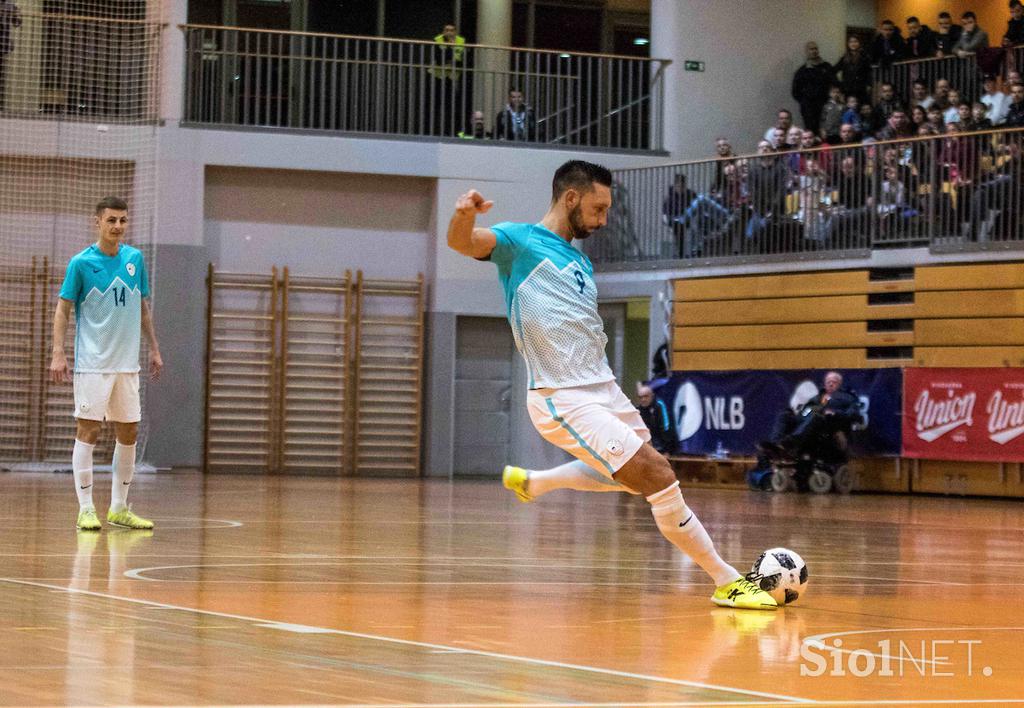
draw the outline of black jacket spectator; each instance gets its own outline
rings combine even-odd
[[[953,23],[950,28],[948,34],[943,34],[938,31],[935,32],[936,52],[941,51],[944,56],[952,55],[954,48],[959,40],[962,32],[962,27]]]
[[[888,37],[882,32],[876,34],[872,42],[870,53],[872,61],[883,66],[888,66],[894,62],[904,59],[906,54],[906,46],[903,38],[898,28],[893,28]]]
[[[934,31],[930,29],[927,25],[921,25],[920,30],[917,35],[909,35],[905,40],[905,59],[921,59],[934,57],[936,53],[937,45]]]
[[[764,216],[770,213],[779,216],[785,213],[785,202],[790,180],[790,173],[784,162],[777,157],[771,157],[754,159],[749,169],[748,184],[751,206],[757,214]]]
[[[859,39],[855,36],[851,36],[848,41],[849,50],[835,63],[834,72],[845,95],[855,95],[861,104],[867,103],[869,94],[869,88],[872,84],[872,74],[871,61],[867,53],[861,50]]]
[[[537,140],[537,124],[533,108],[521,104],[516,111],[508,104],[497,116],[494,137],[499,140],[532,141]]]
[[[668,408],[662,400],[655,398],[651,404],[646,406],[640,404],[637,408],[644,422],[651,434],[651,444],[657,452],[670,453],[675,451],[676,445],[671,418]]]
[[[833,79],[833,68],[831,64],[818,58],[816,45],[809,43],[807,52],[810,54],[813,47],[813,57],[809,56],[807,60],[794,74],[791,89],[792,96],[798,103],[805,128],[817,134],[819,130],[822,109],[829,97],[829,92]]]
[[[1003,125],[1005,127],[1024,127],[1024,102],[1019,103],[1011,103],[1009,109],[1006,120]]]
[[[1020,19],[1012,18],[1008,21],[1008,28],[1004,38],[1010,46],[1024,44],[1024,16]]]

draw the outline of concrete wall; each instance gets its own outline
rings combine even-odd
[[[784,106],[799,114],[790,93],[792,75],[803,61],[805,42],[816,40],[826,61],[835,62],[841,53],[847,25],[874,25],[874,3],[870,0],[801,0],[709,2],[705,0],[651,0],[651,56],[673,59],[666,72],[665,146],[676,159],[694,159],[713,155],[713,140],[720,134],[730,138],[736,152],[753,152],[757,140],[774,121],[777,109]],[[705,61],[705,72],[684,72],[684,59]]]

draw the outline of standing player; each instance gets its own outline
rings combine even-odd
[[[97,204],[95,215],[97,242],[70,259],[54,317],[51,380],[59,384],[70,379],[63,341],[71,309],[75,305],[76,325],[74,391],[77,428],[71,463],[80,506],[77,522],[79,530],[99,530],[101,526],[92,501],[93,451],[104,419],[114,423],[116,442],[113,458],[111,503],[106,517],[109,524],[134,529],[153,529],[153,523],[132,513],[126,502],[135,467],[137,430],[141,414],[139,391],[139,369],[140,331],[145,333],[150,347],[149,360],[151,378],[157,379],[163,366],[148,300],[150,293],[146,268],[141,251],[122,243],[128,224],[127,203],[118,197],[106,197]]]
[[[721,559],[704,527],[683,500],[675,474],[666,459],[649,444],[650,435],[639,414],[615,382],[604,353],[607,339],[597,309],[597,293],[590,259],[570,245],[573,239],[583,239],[605,224],[611,201],[612,174],[604,167],[583,161],[568,161],[554,174],[552,201],[546,216],[537,224],[502,223],[488,228],[475,228],[475,215],[488,212],[493,204],[473,189],[459,198],[447,234],[449,247],[464,255],[496,264],[516,345],[526,362],[529,382],[528,409],[533,424],[544,438],[579,459],[549,470],[527,470],[507,465],[502,482],[525,503],[555,489],[568,488],[583,491],[623,491],[646,496],[660,532],[708,573],[717,585],[711,601],[720,606],[776,610],[777,602]]]

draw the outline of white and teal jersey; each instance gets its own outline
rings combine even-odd
[[[74,302],[76,311],[75,371],[81,373],[137,373],[140,369],[139,362],[142,300],[150,295],[147,272],[141,252],[135,248],[121,244],[116,256],[107,256],[94,244],[73,257],[68,264],[66,274],[60,293],[60,298]]]
[[[527,365],[530,389],[576,387],[615,380],[605,355],[606,337],[597,307],[597,292],[590,260],[562,238],[540,224],[520,224],[506,222],[490,227],[496,236],[496,246],[488,258],[497,266],[500,280],[504,290],[508,317],[516,344]]]

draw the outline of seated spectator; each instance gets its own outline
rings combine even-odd
[[[912,84],[911,106],[918,105],[927,110],[933,104],[935,99],[928,93],[928,85],[926,81],[922,79],[915,79]]]
[[[851,125],[859,132],[861,132],[860,106],[858,97],[854,95],[848,95],[846,101],[846,108],[841,117],[841,124],[847,124]]]
[[[759,158],[751,162],[748,174],[748,187],[752,212],[746,234],[748,239],[758,237],[771,220],[784,215],[786,210],[786,198],[791,179],[791,174],[784,162],[778,156],[772,154],[772,147],[767,141],[761,141],[758,146]]]
[[[838,176],[835,181],[836,199],[829,211],[828,232],[828,240],[835,242],[841,238],[841,244],[851,248],[865,233],[865,228],[873,200],[869,181],[864,173],[862,151],[858,150],[857,155],[847,154],[839,161],[840,167]]]
[[[976,101],[972,107],[972,119],[975,130],[988,130],[993,128],[991,120],[987,117],[988,107],[986,104],[980,101]]]
[[[844,96],[841,89],[834,85],[830,89],[829,98],[821,111],[819,136],[826,142],[832,144],[838,142],[839,136],[839,129],[842,124],[842,115],[846,109]]]
[[[677,173],[668,189],[668,193],[663,201],[662,212],[668,222],[673,223],[680,217],[684,215],[691,203],[698,197],[697,193],[688,188],[687,175],[683,173]]]
[[[848,123],[844,123],[840,129],[840,140],[839,145],[844,146],[848,146],[858,144],[861,142],[861,137],[856,127],[852,124]]]
[[[967,101],[961,101],[958,107],[958,122],[961,128],[962,132],[970,132],[978,130],[973,117],[972,104]]]
[[[492,135],[486,130],[483,111],[477,110],[472,113],[470,117],[470,122],[468,130],[461,131],[457,134],[459,138],[468,139],[489,139]]]
[[[637,384],[638,410],[651,435],[651,444],[655,450],[667,456],[675,451],[677,444],[674,432],[674,427],[668,407],[662,400],[656,397],[651,387],[645,384]]]
[[[892,114],[886,126],[876,133],[877,140],[891,140],[910,137],[914,135],[913,129],[907,117],[906,113],[902,110],[898,110]]]
[[[936,44],[936,56],[940,57],[952,55],[962,33],[962,28],[958,25],[953,24],[950,13],[943,11],[938,15],[937,26],[937,30],[934,36]]]
[[[1003,125],[1006,127],[1024,127],[1024,84],[1018,82],[1011,85],[1011,102],[1009,106],[1006,119]]]
[[[959,106],[961,102],[960,92],[955,89],[951,89],[948,94],[948,105],[943,113],[943,119],[946,124],[959,122]]]
[[[861,421],[860,402],[855,393],[843,387],[843,376],[837,372],[831,371],[825,375],[824,385],[817,395],[808,400],[795,412],[787,408],[777,416],[770,439],[761,444],[762,454],[768,457],[784,455],[796,456],[814,452],[813,446],[822,435],[847,434],[853,425]]]
[[[1004,35],[1002,42],[1002,47],[1010,47],[1024,44],[1024,5],[1018,0],[1012,0],[1009,4],[1011,17],[1008,23],[1007,31]]]
[[[723,159],[719,159],[715,164],[715,174],[712,187],[712,193],[722,192],[725,183],[723,170],[726,165],[731,164]],[[724,137],[720,137],[716,139],[715,148],[717,158],[734,158],[735,156],[730,141]]]
[[[832,65],[820,58],[817,43],[808,41],[805,47],[805,62],[795,73],[792,81],[791,90],[792,98],[798,102],[804,126],[817,133],[823,107],[828,99],[832,76]]]
[[[922,25],[916,16],[911,16],[906,19],[907,31],[905,59],[922,59],[934,57],[937,48],[933,31],[926,25]]]
[[[814,159],[827,173],[830,165],[830,151],[826,143],[822,149],[811,152],[814,148],[818,148],[822,144],[810,130],[804,130],[801,136],[800,148],[801,152],[801,159],[797,171],[802,173],[806,168],[806,163],[808,159]]]
[[[813,241],[823,241],[827,235],[827,200],[831,194],[826,172],[812,154],[803,162],[802,170],[796,180],[798,210],[795,218],[804,227],[804,238]]]
[[[899,30],[890,19],[883,20],[877,33],[872,42],[870,50],[871,62],[886,67],[905,58],[906,46]]]
[[[970,203],[973,187],[979,175],[980,162],[978,156],[977,141],[969,136],[960,138],[961,128],[959,124],[948,124],[947,135],[942,144],[938,158],[944,180],[955,190],[962,233],[967,234],[970,228],[968,221]]]
[[[975,13],[967,10],[961,17],[962,33],[953,50],[956,55],[962,58],[989,47],[989,41],[987,33],[978,26]]]
[[[945,111],[949,106],[949,97],[951,90],[950,82],[944,78],[940,78],[935,81],[934,100],[932,106],[936,106]]]
[[[927,111],[927,125],[937,134],[945,134],[945,126],[944,111],[936,105],[932,105]]]
[[[927,124],[927,112],[921,105],[916,105],[911,109],[910,116],[910,122],[913,131],[916,135],[921,127]]]
[[[769,141],[772,147],[773,151],[786,151],[786,143],[788,131],[786,131],[781,128],[775,128],[771,130],[771,137]]]
[[[1019,71],[1013,70],[1007,71],[1006,80],[1006,86],[1011,86],[1016,83],[1023,83],[1021,75]]]
[[[509,91],[507,106],[497,115],[494,135],[495,139],[518,141],[534,141],[538,139],[536,118],[533,109],[525,103],[524,96],[520,90],[514,88]]]
[[[792,113],[788,109],[780,108],[777,114],[777,119],[775,125],[766,130],[763,139],[773,144],[773,146],[778,147],[785,142],[783,141],[775,143],[775,131],[781,129],[784,136],[792,126]]]
[[[785,149],[790,151],[799,150],[801,143],[803,131],[803,128],[796,126],[792,126],[787,132],[785,142]]]
[[[885,167],[883,171],[883,180],[880,187],[877,211],[879,218],[879,232],[883,237],[904,233],[907,219],[916,215],[908,200],[909,192],[906,185],[900,178],[899,170],[895,167]]]
[[[986,74],[983,78],[983,82],[984,92],[979,100],[988,107],[988,111],[987,116],[993,125],[1001,125],[1005,122],[1007,113],[1009,109],[1010,99],[1006,94],[997,89],[996,77],[991,74]]]
[[[860,126],[862,134],[866,136],[873,136],[877,131],[883,127],[884,123],[875,112],[873,107],[870,103],[866,103],[860,106],[859,115],[860,113]]]
[[[896,97],[893,84],[886,82],[881,84],[879,91],[879,99],[874,108],[874,112],[879,121],[888,121],[894,111],[904,109],[902,101]]]
[[[710,194],[698,194],[683,214],[675,220],[674,229],[678,224],[679,244],[682,258],[690,258],[700,254],[706,241],[716,239],[733,231],[735,225],[743,218],[747,199],[746,187],[739,165],[734,162],[725,161],[718,164],[723,165],[722,180]],[[772,147],[765,141],[761,141],[770,152]]]
[[[867,102],[872,81],[872,73],[871,60],[867,52],[863,51],[860,40],[856,35],[850,35],[847,40],[847,50],[833,67],[836,76],[845,95],[857,97],[859,103]]]
[[[998,149],[995,169],[985,180],[980,183],[972,198],[970,219],[974,230],[973,234],[974,239],[981,242],[988,241],[993,231],[1013,233],[1019,228],[1020,218],[1020,210],[1015,206],[1019,201],[1020,180],[1024,172],[1024,160],[1022,160],[1022,140],[1020,134],[1008,136],[1007,142]]]

